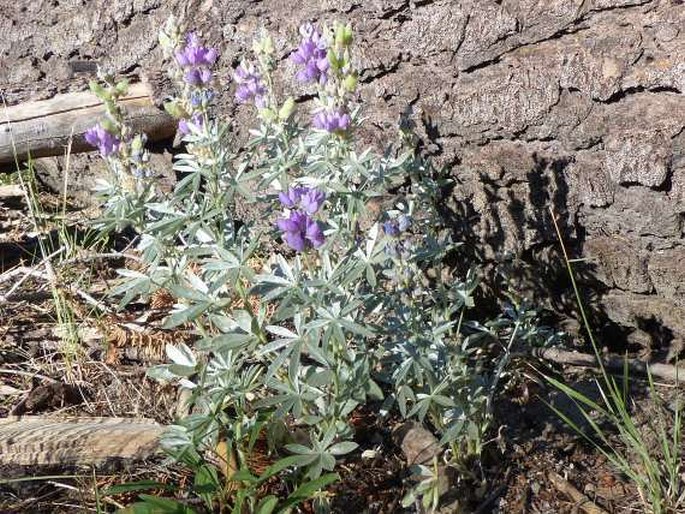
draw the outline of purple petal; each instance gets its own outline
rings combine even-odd
[[[325,243],[325,239],[320,227],[317,222],[308,218],[307,220],[306,233],[305,237],[316,249]]]
[[[278,196],[280,201],[283,206],[288,208],[292,208],[296,205],[295,204],[291,198],[290,195],[284,192],[280,192]]]
[[[288,245],[297,251],[302,252],[305,248],[306,242],[301,232],[289,232],[284,235],[284,239]]]

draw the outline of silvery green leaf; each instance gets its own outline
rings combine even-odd
[[[245,310],[237,309],[232,312],[232,315],[240,329],[247,333],[252,333],[252,328],[253,318],[252,314]]]
[[[333,455],[344,455],[353,451],[357,449],[359,445],[357,443],[350,441],[342,441],[344,442],[337,443],[332,446],[328,448],[327,452]]]
[[[193,389],[197,388],[197,384],[191,381],[186,378],[183,378],[179,380],[179,385],[187,389]]]
[[[179,343],[177,346],[167,343],[165,348],[167,356],[170,360],[177,364],[190,367],[195,367],[197,363],[196,359],[191,349],[183,343]]]
[[[172,373],[169,369],[169,365],[156,365],[152,366],[146,370],[146,376],[147,376],[153,379],[165,382],[170,382],[178,378],[178,376]]]
[[[251,334],[247,333],[233,332],[201,340],[197,345],[198,349],[205,351],[224,351],[244,347],[256,342],[256,338]]]
[[[189,307],[187,306],[181,306],[166,319],[162,325],[163,328],[167,329],[175,327],[194,320],[206,311],[209,306],[209,303],[201,303]]]
[[[194,287],[187,287],[189,285],[172,283],[166,288],[176,297],[198,302],[208,302],[211,300],[206,295],[206,285],[202,288]]]
[[[171,364],[167,367],[169,367],[169,371],[178,377],[190,377],[196,373],[196,366],[188,366],[177,364]]]
[[[298,335],[285,327],[281,326],[273,325],[269,325],[264,328],[269,332],[282,337],[285,338],[295,339],[299,337]]]

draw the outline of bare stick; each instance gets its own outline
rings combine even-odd
[[[588,496],[582,493],[577,489],[573,485],[558,474],[554,472],[548,472],[548,479],[557,490],[571,498],[576,503],[576,507],[588,514],[608,514],[608,512],[592,502]]]

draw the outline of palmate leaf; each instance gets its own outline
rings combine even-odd
[[[312,497],[315,493],[329,485],[339,480],[340,476],[336,473],[327,473],[315,479],[305,483],[299,487],[292,493],[288,497],[286,501],[280,507],[279,512],[285,513],[290,508]]]

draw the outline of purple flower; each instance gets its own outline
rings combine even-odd
[[[186,135],[192,132],[190,124],[194,125],[200,129],[204,124],[202,116],[198,112],[189,119],[181,119],[178,124],[178,130],[182,135]]]
[[[194,86],[206,85],[210,82],[213,76],[211,70],[204,68],[193,68],[187,70],[184,75],[184,81],[188,84]]]
[[[308,215],[314,215],[321,207],[326,198],[326,194],[320,189],[301,186],[290,187],[287,192],[283,192],[279,193],[279,200],[284,207],[291,209],[295,209],[301,207]]]
[[[287,208],[292,209],[296,208],[299,204],[303,193],[306,189],[305,187],[298,186],[289,188],[287,192],[283,192],[279,193],[279,199],[282,205]]]
[[[87,130],[84,135],[86,142],[92,146],[97,147],[103,157],[108,157],[118,150],[120,142],[119,138],[107,131],[102,125],[99,124]]]
[[[318,111],[313,118],[312,124],[315,128],[332,133],[345,131],[349,128],[351,121],[349,114],[340,109],[329,109]]]
[[[215,49],[202,46],[198,37],[195,33],[189,33],[186,37],[186,46],[175,54],[176,60],[179,65],[184,68],[209,67],[213,66],[218,56],[217,52]]]
[[[401,214],[398,220],[398,227],[400,232],[404,232],[410,228],[411,224],[411,219],[408,215],[404,214]]]
[[[391,237],[396,237],[400,234],[400,229],[397,222],[394,220],[389,220],[383,223],[383,230],[385,234]]]
[[[289,246],[299,252],[303,251],[310,245],[316,248],[320,247],[325,241],[323,233],[318,223],[306,214],[298,211],[292,211],[288,218],[282,218],[277,220],[277,226],[283,233],[283,238]]]
[[[247,103],[254,99],[254,103],[258,108],[262,108],[266,106],[266,95],[267,91],[265,86],[261,79],[261,76],[251,67],[244,64],[240,64],[234,73],[234,79],[238,85],[235,95],[236,100],[240,103]]]
[[[211,102],[215,95],[213,91],[205,89],[195,90],[190,92],[190,98],[189,96],[191,106],[194,108],[200,107],[202,104]]]
[[[330,65],[327,58],[327,44],[325,40],[311,23],[306,23],[300,27],[301,41],[299,47],[291,56],[292,61],[304,67],[296,74],[296,78],[302,82],[312,82],[317,81],[322,84],[326,83],[327,79],[327,73]]]
[[[178,64],[185,70],[184,77],[184,81],[188,84],[194,86],[203,86],[207,84],[211,81],[213,75],[210,69],[216,61],[218,55],[215,49],[202,46],[199,39],[195,33],[189,33],[186,39],[186,46],[176,52],[175,57]]]
[[[310,215],[315,214],[319,210],[326,198],[325,192],[315,188],[304,188],[307,190],[302,193],[300,203],[301,207]]]

